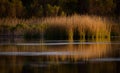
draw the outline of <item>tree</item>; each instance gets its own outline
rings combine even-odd
[[[9,5],[9,1],[7,0],[0,0],[0,17],[6,17],[8,12],[7,12]]]
[[[113,14],[114,10],[115,4],[113,0],[90,0],[89,5],[90,3],[89,10],[90,15],[91,14],[104,15],[109,15]]]
[[[115,0],[116,5],[115,10],[115,12],[116,16],[120,16],[120,0]]]
[[[77,7],[78,5],[78,11],[80,14],[84,14],[88,13],[89,9],[89,0],[78,0]]]
[[[60,7],[55,5],[56,6],[51,6],[49,3],[47,6],[47,16],[57,16],[59,11]]]

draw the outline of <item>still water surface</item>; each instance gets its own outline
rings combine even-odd
[[[14,40],[12,40],[2,39],[0,43],[0,73],[120,73],[120,41],[117,37],[116,39],[118,40],[104,41],[97,42],[95,41],[86,41],[82,42],[78,41],[71,42],[69,41],[61,40],[47,41],[49,40],[43,41],[25,41],[20,39]]]

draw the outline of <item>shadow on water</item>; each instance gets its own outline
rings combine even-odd
[[[30,41],[28,44],[28,42],[24,40],[17,39],[13,42],[9,41],[0,42],[0,73],[119,73],[120,65],[119,67],[120,61],[120,45],[119,40],[115,41],[111,40],[113,41],[98,42],[94,41],[80,42],[77,40],[73,42],[71,42],[64,40],[57,40],[49,41],[51,40],[41,41]]]

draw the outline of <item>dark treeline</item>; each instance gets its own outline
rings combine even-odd
[[[96,15],[107,16],[105,15],[110,16],[119,16],[120,14],[120,0],[0,0],[0,18],[10,17],[25,18],[38,17],[55,16],[67,15],[71,15],[76,13],[77,14],[89,14]]]

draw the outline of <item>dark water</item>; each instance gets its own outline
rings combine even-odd
[[[0,43],[0,73],[120,73],[120,42],[118,38],[116,38],[116,39],[104,41],[98,41],[100,42],[92,41],[86,41],[82,42],[78,41],[68,41],[62,40],[56,41],[58,40],[50,41],[26,41],[19,39],[14,40],[2,39]]]

